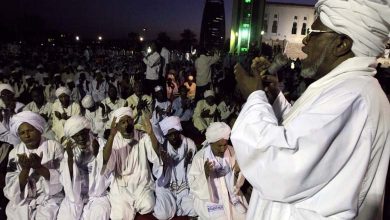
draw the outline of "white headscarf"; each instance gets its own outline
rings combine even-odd
[[[156,86],[154,89],[155,92],[161,91],[163,88],[160,86]]]
[[[91,95],[87,95],[82,99],[81,103],[83,107],[87,109],[92,107],[94,105],[94,101],[92,96]]]
[[[13,116],[10,121],[10,131],[13,135],[18,136],[18,130],[19,126],[23,123],[27,123],[29,124],[35,128],[42,134],[46,125],[46,122],[44,118],[40,115],[36,113],[29,111],[23,111]]]
[[[59,87],[55,92],[56,97],[59,98],[60,95],[65,94],[69,96],[70,96],[71,92],[67,87]]]
[[[3,90],[7,90],[13,92],[11,93],[15,93],[14,90],[11,85],[3,83],[1,84],[0,85],[0,94]]]
[[[344,34],[350,37],[353,41],[352,50],[355,56],[364,57],[377,57],[384,53],[385,45],[389,38],[390,26],[390,5],[389,1],[373,0],[319,0],[315,7],[317,12],[323,24],[338,33]]]
[[[116,117],[116,123],[118,123],[120,119],[124,116],[130,116],[132,119],[133,117],[132,111],[130,107],[122,107],[118,109],[113,112],[109,121],[109,125],[111,125],[113,118]]]
[[[66,121],[64,125],[64,135],[68,137],[72,137],[73,136],[79,132],[84,129],[91,129],[91,125],[89,121],[89,120],[82,116],[76,115],[77,116],[73,116]]]
[[[180,118],[176,116],[165,117],[161,122],[160,120],[159,124],[161,129],[163,133],[163,135],[167,135],[168,131],[171,129],[175,129],[177,131],[182,131],[182,127],[180,122]]]
[[[225,139],[223,140],[228,140],[230,136],[231,130],[231,128],[226,123],[222,122],[213,122],[215,123],[211,123],[209,127],[207,129],[205,134],[206,138],[206,141],[209,143],[214,143],[220,140]]]
[[[206,90],[204,93],[204,98],[206,98],[210,96],[215,96],[215,94],[213,90]]]

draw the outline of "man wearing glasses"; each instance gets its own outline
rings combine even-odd
[[[246,219],[382,219],[384,189],[390,154],[390,106],[386,97],[375,77],[376,58],[383,54],[390,30],[390,14],[389,1],[349,0],[320,0],[316,5],[317,18],[312,26],[312,31],[303,41],[304,46],[302,50],[308,57],[302,61],[302,76],[315,80],[292,107],[277,88],[277,81],[274,76],[260,76],[265,70],[259,58],[254,59],[252,70],[256,73],[253,77],[246,73],[240,65],[236,65],[235,72],[240,91],[247,100],[233,128],[231,137],[239,165],[245,177],[254,186]],[[271,81],[266,88],[263,85],[263,81]]]

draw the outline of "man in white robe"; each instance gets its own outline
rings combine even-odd
[[[101,70],[97,70],[95,74],[95,78],[90,84],[89,92],[90,92],[95,102],[99,102],[106,98],[106,94],[108,89],[108,84],[105,82],[101,72],[99,71]]]
[[[85,110],[84,116],[90,121],[91,125],[91,130],[93,134],[98,136],[102,138],[104,136],[105,126],[105,125],[108,120],[103,113],[102,108],[96,105],[91,95],[86,95],[82,100],[81,102],[82,106]]]
[[[271,76],[262,77],[272,83],[266,89],[268,100],[260,78],[250,76],[238,65],[234,68],[239,88],[245,97],[249,96],[233,128],[232,140],[241,169],[253,188],[247,219],[267,219],[381,219],[384,190],[390,155],[390,108],[388,100],[374,77],[376,59],[384,50],[390,29],[390,10],[388,1],[359,1],[321,0],[316,4],[317,18],[311,28],[312,32],[303,40],[304,45],[302,49],[308,56],[302,63],[301,76],[315,80],[292,107],[273,84],[278,82]],[[256,75],[262,70],[261,65],[256,57],[252,66]]]
[[[207,128],[212,122],[216,122],[218,117],[218,113],[217,106],[215,102],[215,94],[212,90],[208,90],[204,92],[204,99],[198,101],[194,110],[193,117],[192,119],[195,127],[200,131],[198,132],[204,133]]]
[[[6,185],[3,190],[6,197],[10,200],[6,210],[7,218],[12,220],[27,219],[56,219],[59,206],[63,198],[62,190],[62,186],[59,179],[60,178],[59,169],[60,162],[63,157],[63,148],[59,143],[53,140],[47,140],[41,135],[45,126],[45,121],[39,114],[28,111],[24,111],[14,116],[11,120],[11,132],[20,137],[21,143],[10,152],[6,178]]]
[[[142,117],[142,112],[147,111],[151,112],[152,110],[152,97],[148,95],[144,94],[143,85],[140,83],[136,83],[133,88],[134,90],[134,94],[128,97],[126,101],[127,101],[127,105],[131,108],[133,114],[134,120],[134,128],[138,130],[141,130],[143,126]]]
[[[60,166],[61,177],[60,180],[64,187],[65,197],[60,206],[58,217],[59,220],[77,220],[82,219],[86,220],[93,219],[108,220],[110,215],[111,208],[107,190],[110,184],[111,174],[101,175],[103,167],[103,148],[105,141],[100,138],[95,138],[91,132],[91,124],[87,118],[80,116],[73,116],[65,122],[64,129],[64,134],[67,139],[65,145],[66,147],[63,159]]]
[[[156,184],[156,204],[154,208],[154,216],[159,219],[170,219],[175,216],[197,216],[193,207],[193,197],[190,193],[187,174],[191,166],[192,160],[196,152],[196,145],[191,139],[186,137],[181,134],[182,129],[179,118],[175,116],[171,116],[165,118],[159,123],[165,138],[159,142],[162,143],[161,157],[163,161],[163,165],[157,165],[153,167],[153,172],[157,179]]]
[[[195,155],[188,176],[189,184],[191,192],[194,196],[194,208],[201,220],[211,219],[218,220],[238,220],[245,219],[247,206],[247,203],[240,189],[245,180],[243,176],[239,171],[235,157],[235,153],[232,146],[228,145],[228,141],[230,134],[230,128],[225,122],[214,122],[207,128],[206,135],[206,141],[203,148]]]
[[[57,99],[52,106],[52,111],[51,115],[53,124],[52,125],[52,129],[55,134],[57,140],[60,141],[61,139],[64,135],[63,127],[66,120],[70,118],[72,116],[81,114],[80,113],[80,108],[79,104],[70,100],[70,94],[71,94],[70,90],[66,87],[59,87],[56,91],[56,95]]]
[[[150,123],[144,124],[146,133],[139,137],[135,135],[131,109],[128,107],[122,107],[113,112],[110,133],[106,144],[103,150],[103,160],[105,165],[105,172],[113,172],[114,179],[110,187],[110,192],[109,197],[112,208],[110,218],[113,219],[134,219],[137,213],[142,215],[152,212],[155,204],[154,186],[154,182],[150,168],[149,163],[155,164],[160,163],[157,146],[157,140],[153,133]],[[149,119],[144,119],[145,122],[149,122]]]
[[[110,84],[108,90],[108,97],[102,100],[100,105],[104,112],[104,114],[106,118],[110,118],[111,115],[113,111],[117,110],[117,109],[125,106],[126,104],[126,100],[122,99],[123,98],[118,97],[117,89],[113,86],[115,85]],[[108,127],[109,129],[109,124]]]

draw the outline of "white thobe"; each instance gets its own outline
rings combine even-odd
[[[206,110],[209,110],[209,113],[212,114],[217,110],[217,105],[215,104],[211,106],[207,104],[206,100],[199,100],[195,108],[193,116],[193,121],[195,128],[197,128],[200,132],[205,131],[210,124],[210,123],[214,122],[214,118],[205,118],[201,117],[201,113]]]
[[[52,125],[52,121],[50,117],[51,116],[51,112],[52,104],[53,103],[47,102],[42,106],[39,109],[36,104],[36,103],[32,101],[23,108],[23,111],[31,111],[39,114],[43,114],[48,116],[49,117],[43,133],[44,133],[44,136],[48,139],[53,139],[55,138],[55,134],[54,133],[51,129]]]
[[[111,205],[112,206],[110,218],[113,219],[134,219],[136,213],[145,214],[150,213],[153,209],[155,204],[154,187],[154,181],[150,170],[149,163],[155,164],[160,163],[158,156],[154,150],[149,136],[145,134],[139,141],[132,139],[126,139],[118,132],[114,139],[110,158],[106,165],[106,172],[114,172],[114,179],[110,187],[110,192],[109,196]]]
[[[229,195],[233,189],[228,189],[228,184],[226,181],[224,176],[220,177],[213,177],[216,179],[211,180],[211,177],[207,178],[205,174],[204,165],[207,160],[214,162],[217,162],[209,158],[207,151],[211,151],[210,144],[199,151],[194,157],[188,176],[189,184],[191,192],[194,196],[194,208],[199,216],[200,220],[207,220],[211,219],[216,220],[240,220],[245,219],[246,213],[247,202],[240,190],[237,190],[236,195]],[[230,155],[227,162],[230,168],[230,172],[233,172],[233,168],[235,164],[235,159],[233,147],[229,146],[225,154]],[[211,192],[210,182],[214,180],[216,192],[219,198],[217,202],[212,199],[213,192]],[[234,201],[230,201],[233,196],[236,200]]]
[[[220,111],[221,119],[222,120],[226,120],[233,112],[234,114],[234,108],[229,107],[231,106],[226,105],[225,101],[223,101],[219,103],[218,108],[217,106],[219,113]]]
[[[112,178],[111,174],[101,174],[103,167],[103,148],[105,141],[99,138],[98,140],[100,148],[96,158],[91,159],[91,161],[84,165],[78,165],[73,158],[73,180],[70,176],[67,151],[64,153],[64,157],[61,163],[60,168],[61,176],[60,180],[64,187],[65,197],[61,204],[58,215],[58,220],[76,220],[80,219],[87,220],[91,219],[102,220],[108,220],[109,218],[111,208],[108,196],[108,192],[107,190],[110,184]]]
[[[172,219],[175,215],[180,216],[197,216],[193,207],[193,196],[190,192],[187,175],[192,163],[187,164],[186,158],[188,154],[192,154],[191,162],[197,150],[195,144],[191,139],[181,136],[182,140],[182,145],[176,150],[167,140],[165,143],[166,148],[165,150],[173,160],[173,164],[163,164],[167,167],[165,173],[163,173],[163,165],[158,164],[153,167],[153,172],[157,179],[156,184],[156,204],[154,208],[154,216],[159,219]]]
[[[66,121],[67,120],[62,119],[60,120],[55,116],[55,112],[57,111],[61,114],[65,112],[66,113],[68,117],[74,116],[80,114],[80,108],[79,104],[74,102],[70,104],[67,108],[63,108],[61,102],[57,99],[52,106],[52,113],[51,115],[53,124],[52,125],[52,129],[56,136],[56,139],[60,141],[61,139],[64,135],[64,125]]]
[[[203,54],[202,54],[195,60],[196,76],[196,85],[199,86],[205,86],[209,83],[211,83],[211,66],[219,60],[219,56],[218,54],[214,54],[214,56],[207,56]]]
[[[180,121],[190,121],[192,118],[194,111],[194,110],[191,103],[191,105],[189,108],[185,109],[183,109],[182,104],[182,99],[181,97],[177,97],[173,102],[172,107],[174,117],[175,116],[179,117],[180,119]],[[188,99],[187,101],[189,101]]]
[[[60,203],[63,198],[62,187],[60,180],[59,168],[60,162],[63,157],[63,151],[62,147],[58,142],[51,140],[43,140],[37,149],[29,150],[24,143],[21,143],[14,148],[9,155],[8,170],[6,177],[6,185],[4,188],[4,195],[10,200],[6,209],[7,218],[16,220],[25,219],[56,219]],[[43,177],[36,174],[35,170],[31,169],[29,174],[28,181],[23,192],[21,192],[19,182],[19,176],[21,171],[21,167],[18,163],[18,158],[17,154],[27,154],[28,157],[31,153],[35,153],[43,158],[41,164],[49,170],[50,174],[50,180],[47,180]]]
[[[161,64],[160,63],[160,59],[161,59],[160,55],[156,52],[154,52],[154,53],[144,58],[143,57],[143,61],[146,65],[146,67],[145,78],[149,80],[158,80],[159,78],[159,73]]]
[[[6,119],[3,113],[1,111],[0,114],[3,114],[3,121],[0,122],[0,141],[2,141],[8,143],[9,143],[15,146],[20,143],[20,139],[10,132],[10,125],[9,123],[12,116],[10,118]],[[24,104],[20,103],[21,102],[16,102],[15,107],[13,114],[13,115],[23,110]],[[0,109],[5,108],[5,106],[4,102],[0,99]]]
[[[100,85],[98,90],[97,87],[97,82],[98,81],[94,80],[90,83],[90,89],[89,87],[90,94],[95,102],[99,102],[106,98],[106,94],[108,90],[108,85],[104,80]]]
[[[92,133],[97,134],[99,138],[100,137],[102,138],[104,135],[106,121],[108,121],[108,118],[104,117],[102,114],[102,110],[99,106],[94,112],[92,112],[87,109],[85,111],[85,118],[86,118],[90,121],[91,125],[91,129]]]
[[[158,140],[160,140],[164,139],[164,136],[160,127],[159,122],[164,119],[168,115],[168,111],[169,111],[171,106],[171,102],[170,101],[160,102],[156,100],[155,99],[155,104],[154,109],[152,115],[151,122],[154,133]],[[166,113],[158,114],[155,109],[158,107],[163,111]]]
[[[272,108],[268,102],[265,93],[261,91],[253,92],[249,97],[234,126],[231,137],[241,169],[253,188],[247,219],[326,219],[379,219],[382,212],[382,202],[390,153],[390,108],[389,103],[378,82],[374,77],[375,69],[367,66],[375,62],[375,58],[355,57],[345,61],[329,73],[312,84],[308,88],[291,109],[284,96],[280,93]]]

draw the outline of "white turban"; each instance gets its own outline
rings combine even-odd
[[[80,65],[78,65],[77,68],[78,71],[84,70],[84,67]]]
[[[176,116],[165,117],[161,122],[160,120],[159,124],[161,129],[163,133],[163,135],[167,135],[169,130],[171,129],[175,129],[177,131],[182,131],[182,127],[180,122],[180,118]]]
[[[34,127],[36,129],[42,134],[46,125],[46,122],[44,118],[40,115],[36,113],[29,111],[23,111],[13,116],[10,121],[10,131],[13,135],[18,136],[18,130],[19,126],[23,123],[27,123]]]
[[[15,93],[14,90],[11,85],[7,84],[3,84],[5,83],[1,84],[0,85],[0,94],[3,90],[7,90],[13,92],[11,93]]]
[[[215,96],[215,95],[214,91],[210,90],[206,90],[204,93],[204,98],[206,98],[210,96]]]
[[[163,88],[160,86],[156,86],[154,89],[155,92],[161,91]]]
[[[322,23],[339,34],[344,34],[350,37],[353,41],[352,50],[356,57],[377,57],[383,54],[385,49],[385,45],[389,38],[390,28],[390,5],[389,1],[373,0],[319,0],[315,7],[316,7],[317,15],[319,15]]]
[[[71,92],[67,87],[59,87],[55,92],[56,97],[58,98],[60,95],[65,94],[69,96],[70,96]]]
[[[72,137],[73,136],[79,132],[84,129],[91,129],[91,125],[89,121],[89,120],[82,116],[77,115],[71,117],[65,122],[64,127],[64,135],[68,137]]]
[[[81,103],[83,107],[87,109],[92,107],[94,105],[94,101],[92,96],[91,95],[87,95],[82,99]]]
[[[114,122],[118,123],[120,119],[124,116],[131,116],[129,117],[133,118],[133,114],[131,108],[129,107],[122,107],[118,109],[113,112],[109,121],[110,124],[108,125],[111,125],[113,118],[116,117],[116,121]]]
[[[226,123],[222,122],[213,122],[215,123],[211,123],[209,127],[207,129],[205,134],[206,138],[206,141],[209,143],[214,143],[218,141],[223,139],[228,140],[230,136],[231,130],[231,129]]]

